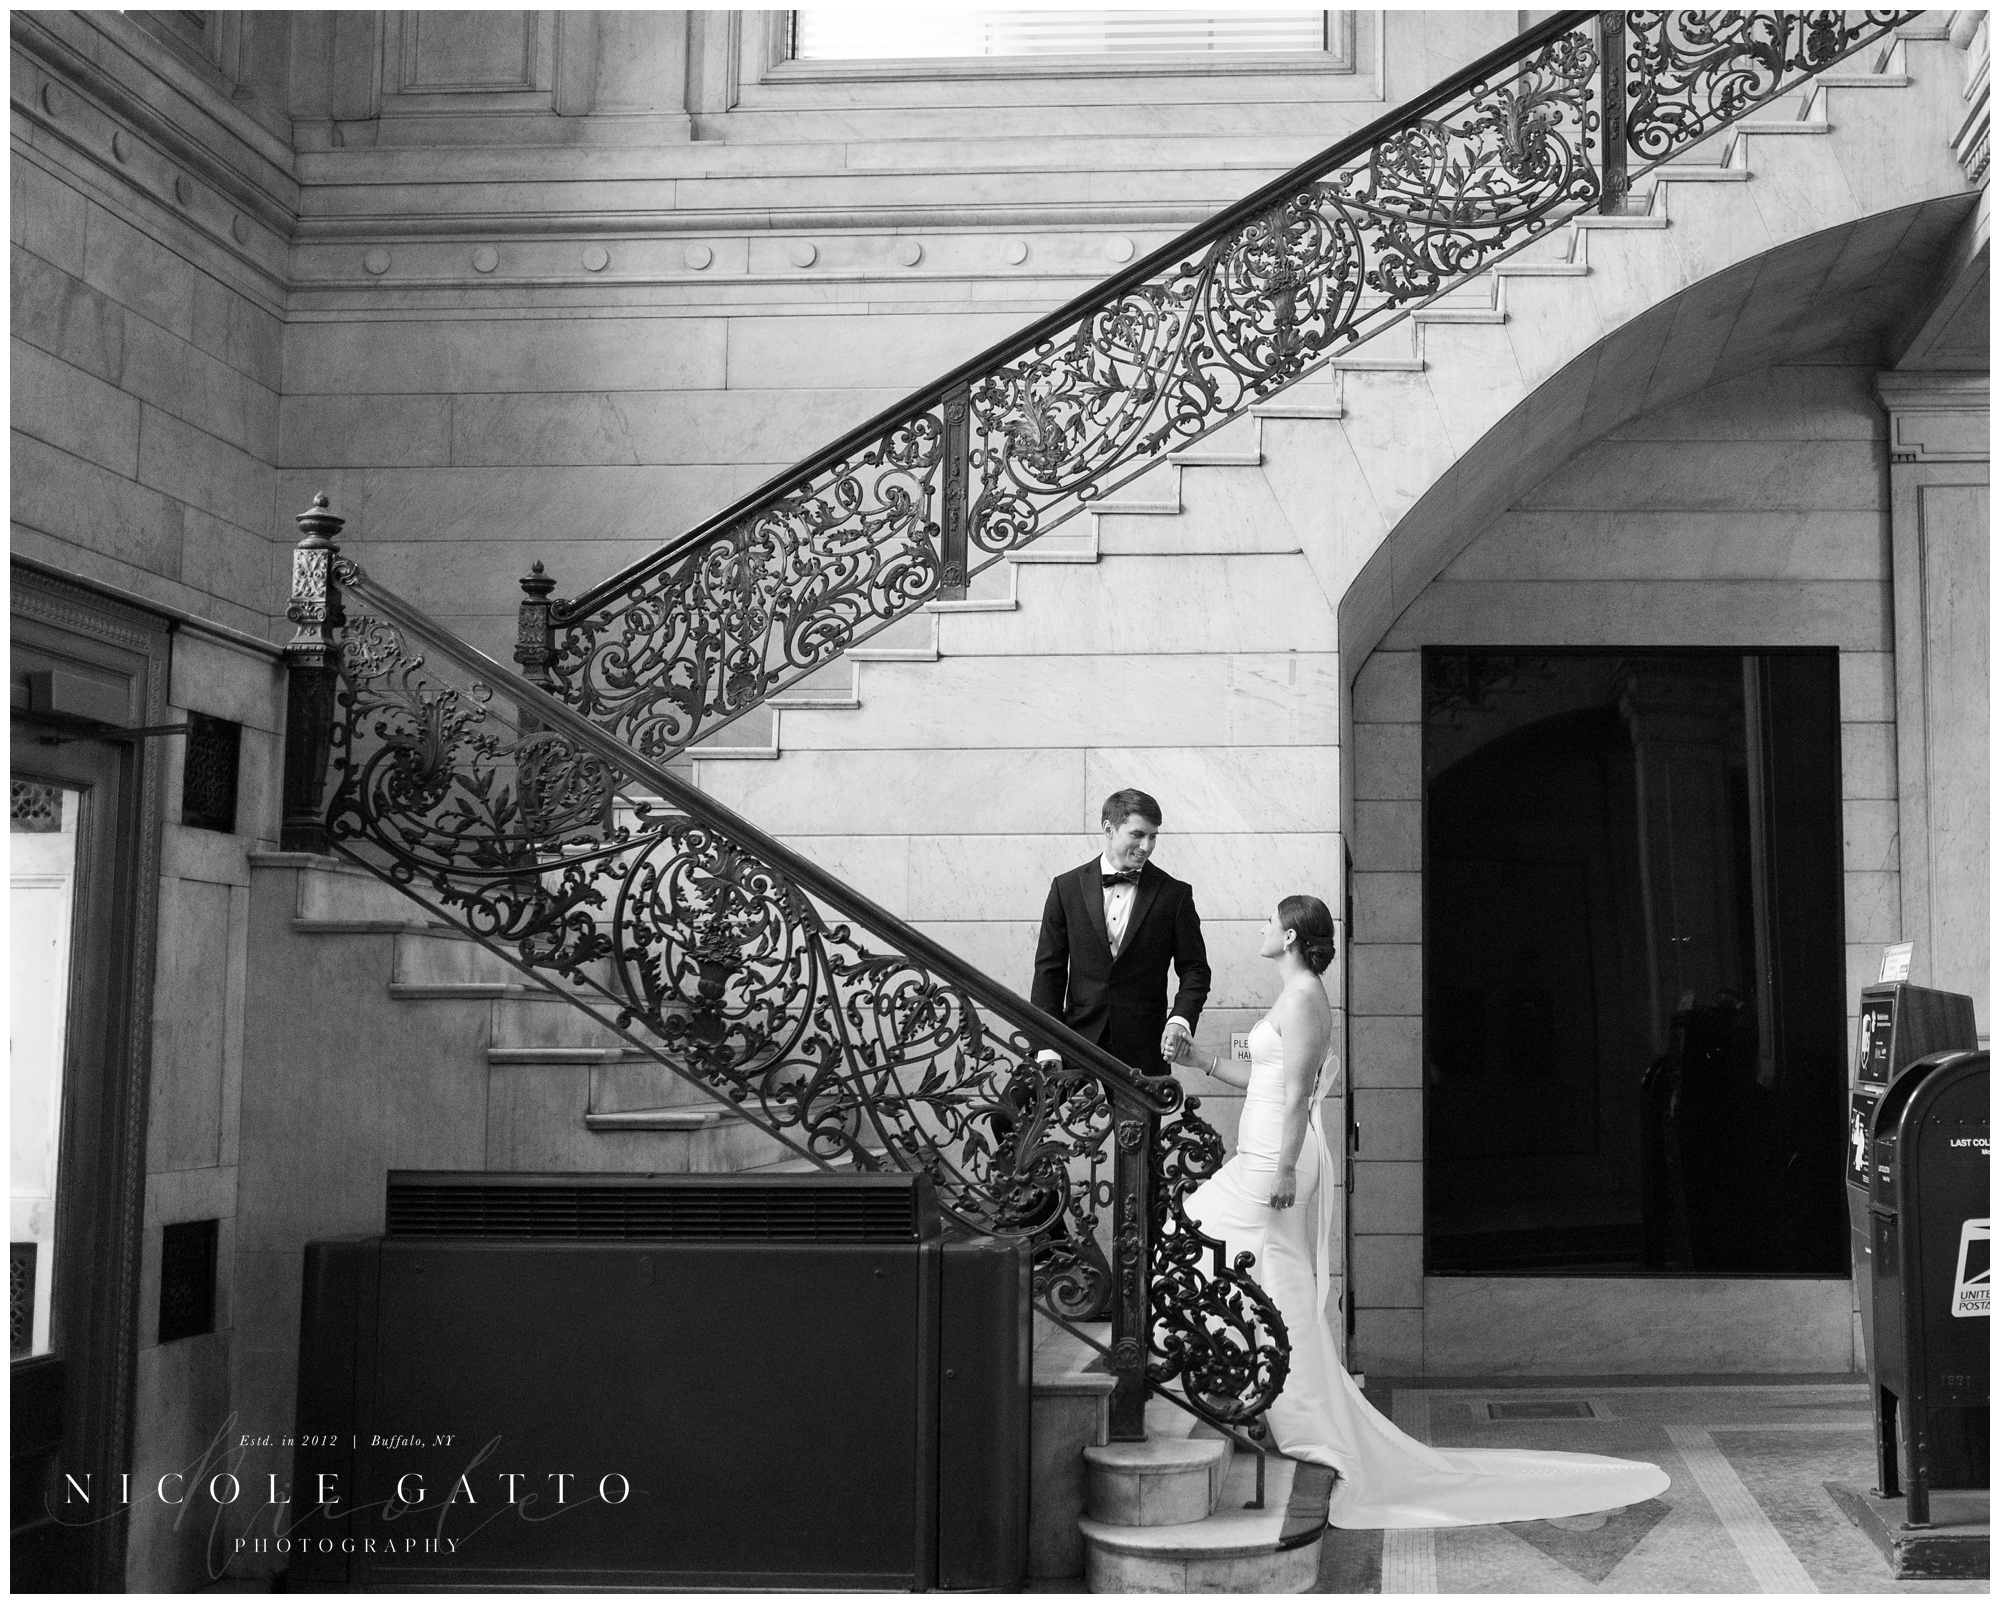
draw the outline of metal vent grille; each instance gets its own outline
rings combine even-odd
[[[237,723],[193,712],[188,715],[183,778],[182,823],[186,826],[232,834],[236,819],[241,729]]]
[[[10,1248],[10,1358],[29,1357],[32,1348],[38,1245],[33,1242],[12,1242]]]
[[[10,782],[10,831],[25,833],[55,833],[60,832],[62,820],[62,793],[58,787],[16,780]]]
[[[707,1182],[674,1183],[601,1181],[591,1178],[469,1177],[407,1174],[390,1177],[386,1215],[388,1236],[538,1239],[632,1239],[852,1241],[911,1241],[919,1238],[924,1215],[912,1177],[899,1175],[806,1184]]]

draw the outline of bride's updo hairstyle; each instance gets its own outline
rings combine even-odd
[[[1283,898],[1277,909],[1280,926],[1297,937],[1296,949],[1300,957],[1315,974],[1323,973],[1334,959],[1336,948],[1332,917],[1326,905],[1318,898],[1304,893]]]

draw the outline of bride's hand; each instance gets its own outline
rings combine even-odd
[[[1277,1209],[1289,1208],[1295,1203],[1297,1190],[1295,1168],[1285,1166],[1277,1171],[1269,1201],[1272,1208]]]

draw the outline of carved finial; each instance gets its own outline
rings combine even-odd
[[[530,574],[519,581],[521,587],[528,596],[538,601],[547,597],[555,587],[555,580],[545,574],[543,562],[535,561],[532,565]]]
[[[329,499],[323,491],[313,494],[311,507],[294,517],[303,534],[300,546],[310,548],[332,547],[344,525],[344,519],[331,513]]]

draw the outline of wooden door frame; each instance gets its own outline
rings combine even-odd
[[[161,755],[156,741],[93,738],[65,745],[42,745],[39,737],[163,724],[170,680],[168,621],[15,563],[12,567],[10,670],[10,768],[14,777],[95,787],[78,845],[70,995],[57,1186],[58,1253],[52,1292],[52,1326],[65,1367],[63,1472],[94,1474],[98,1511],[130,1465],[134,1429],[153,989],[161,847]],[[79,1585],[98,1592],[124,1590],[129,1513],[94,1521],[81,1545]],[[99,688],[96,725],[50,712],[31,694],[28,675],[45,668],[86,676]],[[122,718],[102,699],[123,690]]]

